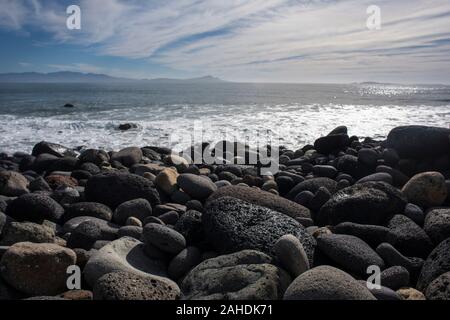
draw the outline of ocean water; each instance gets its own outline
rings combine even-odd
[[[30,151],[35,143],[45,140],[73,147],[79,146],[117,150],[124,146],[169,145],[177,149],[190,145],[192,134],[201,124],[202,140],[210,142],[232,136],[239,140],[247,139],[251,143],[256,142],[263,132],[277,138],[280,144],[295,149],[309,143],[340,125],[348,126],[349,134],[363,137],[384,138],[392,128],[401,125],[417,124],[450,127],[450,86],[437,86],[376,84],[323,85],[311,84],[249,84],[231,83],[197,84],[182,83],[176,84],[141,83],[111,84],[62,84],[0,84],[0,152]],[[123,123],[135,123],[137,128],[123,133],[116,128]],[[61,106],[69,102],[76,106],[73,110]]]

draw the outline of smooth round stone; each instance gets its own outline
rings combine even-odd
[[[170,195],[174,193],[178,188],[177,183],[177,179],[179,175],[175,168],[167,168],[163,170],[156,176],[155,180],[155,184],[162,190],[167,194]]]
[[[107,222],[100,222],[104,220],[87,220],[87,221],[80,223],[71,233],[67,241],[67,246],[71,248],[80,248],[88,250],[93,246],[96,241],[103,240],[110,241],[116,239],[118,230],[117,226]]]
[[[130,217],[134,217],[142,221],[147,217],[152,215],[152,207],[149,201],[145,199],[135,199],[133,200],[127,201],[119,205],[114,212],[113,219],[114,222],[121,225],[125,225],[128,218]]]
[[[367,148],[363,148],[358,151],[358,160],[362,163],[370,167],[376,167],[379,156],[378,154],[375,150]]]
[[[384,161],[386,165],[391,166],[395,166],[398,162],[400,159],[399,155],[397,153],[394,149],[386,148],[388,149],[384,149],[381,156]]]
[[[17,172],[11,171],[0,171],[0,194],[2,195],[9,196],[13,197],[18,196],[25,194],[29,192],[28,187],[29,183],[27,179],[21,174]]]
[[[311,192],[306,190],[301,192],[295,197],[294,201],[299,204],[306,207],[309,207],[309,202],[314,198],[314,194]]]
[[[165,252],[176,255],[186,247],[186,241],[183,235],[175,230],[163,225],[153,223],[145,224],[143,231],[144,244],[149,244]]]
[[[115,228],[119,228],[120,227],[116,225],[109,222],[105,220],[89,216],[80,216],[71,219],[64,224],[63,227],[63,232],[66,233],[70,233],[74,231],[80,224],[86,221],[95,221],[95,222],[103,225],[108,226],[108,225]]]
[[[76,254],[72,250],[53,244],[46,243],[42,244],[23,242],[11,246],[2,257],[0,263],[0,271],[3,278],[6,282],[14,288],[29,295],[55,295],[62,292],[66,289],[67,268],[76,263]]]
[[[288,271],[293,278],[295,278],[301,274],[309,269],[309,261],[305,251],[301,243],[295,236],[291,235],[284,235],[275,243],[274,247],[274,251],[276,256],[280,262],[283,268]]]
[[[357,181],[356,183],[363,183],[367,182],[374,181],[384,182],[392,185],[393,184],[393,180],[392,176],[388,173],[381,172],[379,173],[375,173],[362,178]]]
[[[192,199],[189,195],[181,190],[175,190],[170,196],[170,198],[172,202],[184,205],[189,201],[193,200]]]
[[[272,188],[272,190],[277,190],[279,193],[280,194],[284,196],[285,195],[295,186],[295,182],[294,181],[291,177],[284,176],[280,176],[276,178],[276,182],[277,188]]]
[[[338,172],[336,168],[332,166],[326,165],[315,165],[313,168],[313,174],[317,177],[325,177],[332,178],[336,177],[336,176]]]
[[[377,300],[387,301],[391,301],[402,300],[403,298],[395,291],[387,287],[383,286],[380,287],[382,288],[368,288],[368,289],[374,296]],[[363,280],[359,280],[358,282],[365,287],[367,287],[367,282]]]
[[[312,199],[310,199],[309,204],[309,208],[315,211],[317,211],[331,198],[331,194],[330,193],[326,188],[322,187],[321,186]]]
[[[126,226],[134,226],[141,227],[143,226],[142,221],[134,217],[129,217],[126,221]]]
[[[316,140],[314,144],[314,149],[318,152],[322,154],[328,154],[339,151],[340,150],[345,149],[345,147],[349,145],[349,136],[346,134],[333,134],[323,137],[322,137]]]
[[[330,266],[319,266],[307,271],[295,279],[288,288],[284,296],[284,300],[376,300],[369,290],[348,274],[341,270]]]
[[[158,218],[166,224],[171,225],[175,225],[179,218],[179,214],[175,211],[169,211],[159,216]]]
[[[289,199],[294,199],[300,192],[305,191],[309,191],[315,194],[320,187],[325,187],[332,194],[336,193],[337,182],[332,179],[324,177],[320,177],[318,178],[314,178],[303,181],[298,184],[285,196]]]
[[[152,216],[150,216],[145,219],[143,224],[144,226],[149,223],[154,223],[164,225],[165,223],[161,220],[159,218]]]
[[[417,224],[421,227],[424,223],[425,218],[425,214],[421,208],[414,204],[410,203],[408,203],[405,208],[403,214],[412,220]]]
[[[103,275],[95,284],[93,291],[94,300],[109,300],[118,301],[123,300],[127,301],[132,300],[176,300],[180,298],[181,294],[178,285],[169,279],[150,275],[144,277],[133,273],[119,271],[121,272],[114,272]]]
[[[330,234],[326,235],[322,235],[317,238],[317,247],[329,258],[350,272],[356,273],[360,275],[366,275],[367,269],[370,266],[374,265],[379,266],[382,270],[384,267],[384,261],[369,245],[362,240],[354,236],[337,234]]]
[[[397,290],[403,287],[407,287],[410,282],[410,277],[409,273],[407,269],[401,266],[393,266],[382,271],[380,277],[382,285],[389,288],[393,290]]]
[[[111,221],[113,213],[110,208],[105,205],[99,203],[91,202],[81,202],[79,203],[74,203],[67,207],[63,217],[64,221],[67,221],[73,218],[81,216],[90,216],[94,217],[108,221]]]
[[[64,209],[57,202],[48,196],[37,194],[24,194],[9,203],[6,209],[5,214],[18,221],[42,222],[44,220],[48,220],[56,222],[64,215]]]
[[[167,275],[165,263],[159,260],[149,258],[144,252],[144,247],[142,242],[133,238],[127,237],[123,237],[111,242],[93,254],[88,261],[83,271],[84,278],[89,285],[93,287],[99,278],[108,273],[119,271],[129,272],[144,277],[151,277],[155,276],[166,277]]]
[[[186,205],[187,210],[195,210],[201,212],[203,211],[203,206],[201,202],[197,200],[191,200],[187,202]]]
[[[194,267],[200,262],[201,256],[201,252],[198,248],[190,246],[186,248],[173,258],[170,263],[168,269],[168,273],[170,277],[175,280],[179,279],[190,271]]]
[[[113,154],[111,158],[111,161],[117,161],[128,167],[130,167],[135,164],[139,163],[142,160],[143,154],[141,149],[137,147],[129,147],[124,149],[123,149],[118,152]]]
[[[43,243],[53,243],[55,239],[55,231],[50,227],[34,223],[26,222],[11,222],[5,229],[2,234],[2,239],[0,242],[1,245],[6,246],[12,245],[16,243],[22,242]]]
[[[178,177],[177,182],[181,189],[194,199],[203,200],[210,196],[213,192],[217,190],[217,187],[209,178],[192,174],[183,174]]]
[[[447,189],[444,176],[438,172],[425,172],[413,176],[405,185],[402,190],[402,193],[407,197],[408,201],[422,207],[427,208],[434,206],[439,206],[443,204],[447,197]]]
[[[333,233],[338,234],[345,234],[355,236],[363,240],[373,248],[384,242],[385,242],[385,238],[390,229],[382,226],[372,225],[365,225],[348,222],[344,222],[337,225],[332,228]]]
[[[447,273],[442,274],[430,283],[425,292],[425,295],[428,300],[450,300],[450,272],[445,272]]]
[[[442,241],[450,237],[450,208],[438,208],[432,210],[428,212],[425,219],[424,228],[425,231],[433,241],[435,244],[439,244]]]
[[[423,293],[413,288],[400,288],[402,289],[397,290],[397,292],[403,299],[404,300],[426,300],[426,298]]]
[[[218,189],[219,188],[230,186],[232,185],[231,182],[224,180],[220,180],[215,182],[214,182]]]

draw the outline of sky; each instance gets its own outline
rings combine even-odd
[[[368,81],[408,83],[439,83],[450,84],[450,0],[80,0],[0,0],[0,73],[13,72],[43,72],[68,71],[102,73],[114,76],[140,79],[161,77],[184,78],[212,75],[229,81],[262,82],[342,83]],[[70,5],[78,5],[81,10],[81,30],[69,30],[66,26],[67,15],[66,8]],[[377,31],[366,26],[371,14],[366,11],[371,4],[380,7],[381,26]]]

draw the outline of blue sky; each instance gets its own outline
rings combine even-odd
[[[450,1],[446,0],[204,0],[74,0],[67,1],[36,0],[0,0],[0,72],[51,72],[63,70],[109,74],[115,76],[134,78],[174,77],[181,78],[200,76],[208,74],[235,81],[278,82],[336,82],[377,81],[411,83],[450,83]],[[66,7],[72,4],[79,5],[82,13],[81,30],[67,30],[66,25]],[[367,9],[372,4],[381,8],[381,30],[370,30],[366,27]]]

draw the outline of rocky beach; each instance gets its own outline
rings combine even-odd
[[[279,149],[279,170],[272,175],[261,175],[262,164],[192,163],[196,152],[204,151],[209,145],[193,146],[190,150],[191,157],[182,157],[168,148],[152,146],[132,146],[114,152],[107,145],[102,149],[71,148],[45,141],[36,144],[31,152],[0,153],[0,299],[65,300],[438,300],[450,300],[450,129],[424,126],[402,126],[380,134],[384,140],[349,135],[346,126],[340,126],[318,138],[311,144]],[[229,151],[210,146],[217,159],[229,158]],[[252,151],[245,145],[246,157]]]

